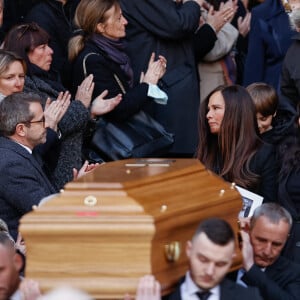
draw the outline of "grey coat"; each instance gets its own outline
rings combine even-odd
[[[62,135],[59,145],[50,153],[48,153],[44,159],[50,175],[50,179],[55,186],[59,189],[63,188],[65,184],[73,179],[73,168],[79,169],[82,164],[82,160],[81,155],[83,134],[86,128],[87,123],[89,119],[89,113],[87,108],[78,100],[73,100],[64,116],[58,125]],[[65,90],[57,90],[60,84],[55,85],[45,79],[37,76],[31,75],[33,76],[26,76],[24,90],[26,92],[32,92],[38,94],[42,99],[44,104],[49,96],[53,100],[55,100],[60,92]]]

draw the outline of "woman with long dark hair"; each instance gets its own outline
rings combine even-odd
[[[264,202],[276,201],[277,181],[277,169],[274,150],[273,146],[266,144],[258,137],[258,129],[256,119],[255,108],[251,97],[244,87],[237,85],[219,87],[212,92],[201,105],[200,112],[199,137],[199,144],[197,156],[204,165],[210,170],[223,177],[226,181],[233,182],[240,186],[258,194],[264,197]]]

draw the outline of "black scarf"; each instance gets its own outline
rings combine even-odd
[[[95,43],[96,43],[99,48],[106,52],[107,55],[111,60],[120,65],[120,67],[124,72],[127,78],[127,81],[130,87],[134,86],[133,85],[133,71],[130,64],[130,60],[127,54],[125,53],[124,48],[125,48],[123,42],[120,40],[115,40],[109,39],[105,37],[100,34],[93,34],[91,38]]]

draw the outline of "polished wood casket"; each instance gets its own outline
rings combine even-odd
[[[196,159],[132,159],[107,163],[100,166],[94,171],[81,179],[67,184],[64,191],[26,215],[21,220],[20,230],[27,245],[27,258],[26,277],[38,280],[43,291],[62,284],[72,285],[88,292],[96,299],[122,299],[126,292],[134,294],[139,277],[152,273],[161,282],[164,294],[169,292],[188,268],[185,252],[186,241],[191,238],[200,221],[209,217],[221,217],[230,222],[237,232],[237,217],[242,205],[241,197],[234,187],[210,172]],[[241,261],[239,254],[233,263],[233,268],[239,267]]]

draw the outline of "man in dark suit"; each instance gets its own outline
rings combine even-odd
[[[32,210],[33,205],[38,205],[41,199],[56,192],[54,188],[48,179],[37,160],[32,156],[32,150],[38,145],[46,142],[46,132],[44,114],[39,97],[35,95],[22,93],[17,93],[4,98],[0,103],[0,130],[2,135],[0,138],[0,175],[0,216],[7,224],[10,232],[15,240],[17,238],[19,219],[26,213]]]
[[[294,300],[299,299],[300,291],[300,265],[280,256],[281,251],[287,241],[292,223],[292,218],[287,210],[275,203],[266,203],[255,210],[250,222],[249,229],[247,231],[247,223],[243,224],[241,232],[242,244],[242,250],[244,270],[240,270],[235,278],[237,282],[247,286],[252,286],[258,288],[263,299],[268,300]]]
[[[247,289],[240,286],[232,281],[224,278],[228,271],[232,263],[233,258],[235,255],[235,238],[234,233],[230,225],[224,220],[216,218],[212,218],[204,221],[200,224],[192,240],[187,242],[186,253],[189,259],[190,268],[182,282],[175,292],[167,297],[168,300],[236,300],[234,299],[252,300],[261,299],[257,289]]]

